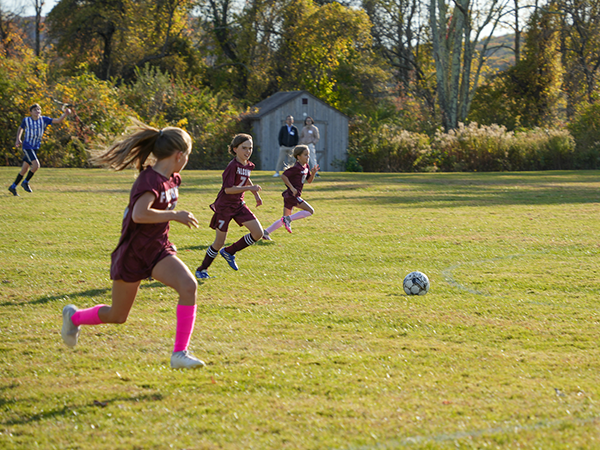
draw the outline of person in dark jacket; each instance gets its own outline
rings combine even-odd
[[[274,177],[280,177],[280,172],[292,164],[292,151],[299,141],[299,130],[293,125],[294,121],[293,116],[289,115],[286,118],[286,124],[281,127],[278,138],[280,148],[279,157],[275,169]]]

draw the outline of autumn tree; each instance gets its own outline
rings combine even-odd
[[[470,115],[471,119],[483,124],[497,123],[505,126],[510,130],[520,127],[528,127],[550,126],[557,121],[560,104],[563,69],[559,49],[559,18],[555,5],[550,5],[546,8],[540,8],[531,16],[527,29],[523,57],[516,65],[499,74],[489,83],[479,89]]]
[[[56,40],[56,48],[59,56],[63,58],[68,66],[75,67],[86,61],[94,70],[100,79],[106,80],[118,72],[118,60],[117,47],[123,44],[127,37],[130,16],[136,17],[132,12],[132,6],[128,0],[91,0],[87,1],[75,0],[60,0],[47,17],[50,38]]]
[[[386,74],[381,71],[381,62],[374,59],[370,31],[370,22],[366,13],[360,10],[344,7],[337,3],[329,3],[320,7],[311,0],[294,0],[286,7],[273,75],[277,81],[280,90],[304,89],[333,105],[339,107],[354,100],[363,101],[368,97],[373,98],[380,85],[386,78]]]

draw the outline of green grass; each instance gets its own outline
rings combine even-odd
[[[566,172],[466,174],[369,174],[327,173],[305,189],[305,197],[317,211],[313,217],[293,223],[293,235],[278,229],[272,243],[262,242],[238,254],[239,272],[233,272],[219,256],[209,272],[216,277],[200,285],[198,315],[190,350],[209,364],[198,371],[173,371],[168,365],[174,337],[176,294],[157,282],[144,282],[127,324],[84,327],[76,349],[65,348],[60,336],[61,308],[71,302],[81,307],[110,302],[109,261],[118,236],[134,172],[42,168],[31,184],[35,192],[14,199],[6,190],[0,196],[0,449],[311,449],[486,448],[575,449],[600,448],[600,294],[600,172]],[[194,231],[174,222],[170,233],[182,260],[195,269],[215,235],[208,227],[210,208],[220,186],[220,171],[184,171],[178,208],[192,210],[202,225]],[[268,172],[257,172],[252,179],[263,187],[263,207],[250,206],[265,227],[280,216],[282,183]],[[431,280],[431,293],[420,298],[403,295],[402,277],[415,269],[425,272]],[[5,190],[18,169],[0,168]],[[246,230],[232,225],[228,242],[239,239]]]

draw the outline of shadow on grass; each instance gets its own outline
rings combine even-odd
[[[80,298],[92,298],[98,296],[103,296],[112,289],[110,288],[103,288],[101,289],[90,289],[85,291],[65,294],[67,293],[55,295],[48,295],[40,297],[34,300],[28,301],[11,301],[5,302],[0,304],[0,306],[5,306],[26,305],[24,304],[33,305],[45,304],[49,303],[67,299]]]
[[[178,247],[178,250],[185,251],[189,250],[196,251],[206,251],[211,244],[207,244],[209,245],[198,245],[186,246]],[[275,243],[273,242],[266,241],[262,239],[258,241],[253,245],[263,246],[267,245],[266,246],[272,245]],[[222,247],[226,247],[234,243],[232,241],[231,243],[227,243]]]
[[[48,419],[64,416],[68,414],[72,415],[74,410],[79,410],[87,408],[105,407],[112,403],[121,402],[132,402],[136,403],[142,401],[160,401],[164,398],[163,394],[157,393],[151,393],[130,397],[117,397],[110,399],[101,401],[95,400],[86,404],[81,405],[67,406],[57,409],[32,415],[25,418],[11,419],[1,422],[0,423],[2,425],[8,426],[13,425],[23,425],[42,421]],[[6,403],[14,403],[14,400],[7,400]]]

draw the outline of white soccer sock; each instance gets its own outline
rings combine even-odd
[[[312,215],[312,213],[308,211],[304,210],[302,210],[290,216],[291,221],[302,219],[308,217]]]
[[[270,234],[282,226],[283,224],[281,220],[282,219],[279,219],[277,220],[264,231],[266,231]]]

